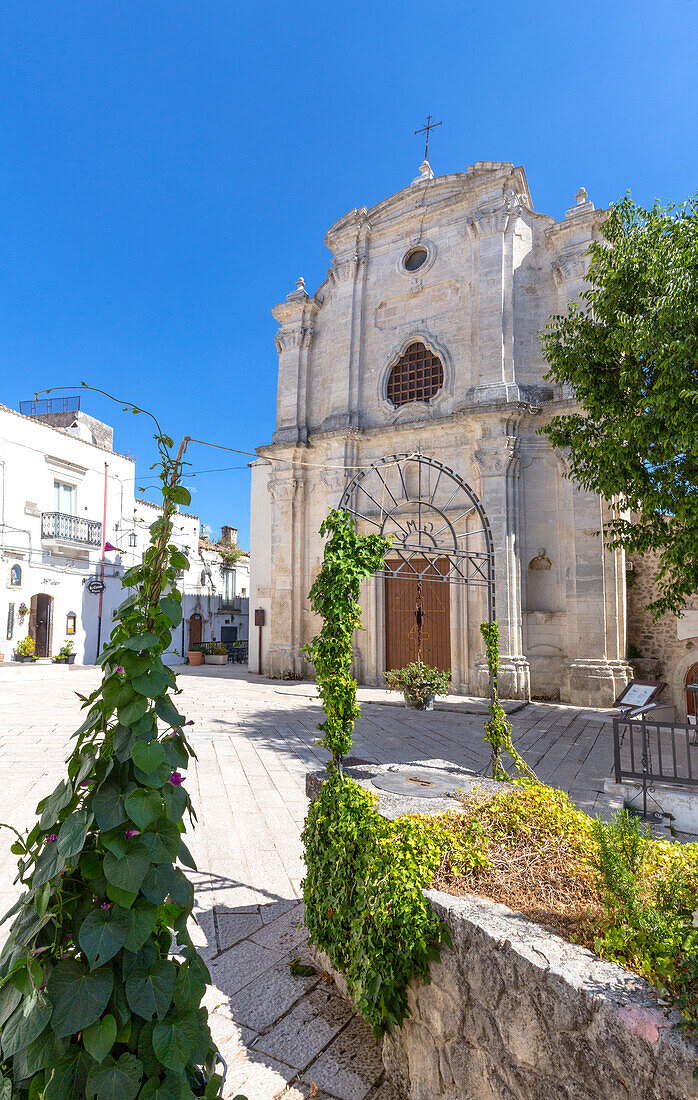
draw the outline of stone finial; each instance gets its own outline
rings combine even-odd
[[[424,159],[419,168],[419,174],[413,181],[413,183],[423,182],[424,181],[434,179],[434,173],[428,161]]]
[[[300,276],[296,282],[296,290],[289,293],[286,297],[286,301],[303,300],[308,299],[309,295],[305,288],[305,281],[303,276]]]
[[[587,191],[584,187],[580,187],[575,196],[575,205],[568,208],[565,215],[566,219],[591,212],[595,209],[594,204],[589,200]]]

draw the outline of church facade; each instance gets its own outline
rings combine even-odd
[[[381,684],[384,671],[417,657],[451,670],[456,691],[481,694],[486,683],[480,623],[492,613],[500,624],[502,696],[557,699],[579,705],[610,705],[632,673],[626,659],[625,559],[622,551],[608,552],[601,537],[609,505],[566,478],[566,460],[538,431],[551,416],[572,406],[571,396],[546,381],[539,331],[582,293],[588,243],[599,236],[602,217],[581,189],[562,221],[534,211],[523,167],[497,162],[479,162],[462,172],[435,178],[426,160],[413,183],[371,208],[354,209],[334,223],[325,238],[333,258],[325,281],[312,296],[302,282],[275,308],[279,365],[276,431],[252,464],[251,625],[255,608],[263,613],[264,625],[251,630],[251,667],[278,678],[312,675],[301,650],[318,629],[307,596],[323,557],[319,527],[330,506],[348,506],[362,531],[382,530],[392,541],[385,574],[365,583],[362,594],[363,631],[357,633],[355,673],[360,682]]]

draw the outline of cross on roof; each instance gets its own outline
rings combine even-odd
[[[426,133],[425,153],[424,160],[428,161],[429,140],[431,128],[432,129],[443,124],[443,121],[435,122],[432,121],[432,117],[429,113],[425,126],[422,128],[414,131],[415,135]]]

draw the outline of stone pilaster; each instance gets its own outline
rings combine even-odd
[[[496,614],[500,632],[500,666],[499,685],[500,695],[505,698],[530,698],[530,676],[529,663],[522,650],[521,569],[517,533],[520,529],[519,512],[519,487],[520,441],[516,434],[503,434],[482,439],[474,455],[480,474],[480,496],[492,530],[495,560]],[[485,693],[487,680],[486,663],[483,657],[475,661],[479,689]]]
[[[610,551],[605,547],[603,537],[608,508],[601,498],[570,483],[570,500],[574,542],[574,555],[570,560],[567,576],[566,608],[567,636],[566,640],[567,658],[563,664],[560,691],[561,701],[580,706],[607,707],[611,705],[631,676],[633,671],[625,660],[625,600],[624,555],[621,550]]]
[[[277,396],[277,414],[276,429],[272,438],[273,443],[305,443],[308,437],[307,414],[307,393],[308,353],[314,331],[315,320],[320,304],[305,292],[304,280],[300,277],[296,290],[287,296],[286,301],[274,307],[272,313],[281,326],[275,338],[279,361]]]
[[[302,536],[303,482],[299,477],[285,471],[278,474],[267,484],[272,503],[271,514],[271,558],[274,566],[271,589],[271,639],[265,662],[264,673],[273,678],[299,678],[305,674],[306,664],[301,651],[300,632],[303,583],[302,555],[300,551]]]

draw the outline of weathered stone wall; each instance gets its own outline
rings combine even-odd
[[[568,943],[506,907],[474,896],[459,898],[429,890],[430,903],[452,932],[453,950],[443,950],[441,963],[431,965],[431,983],[414,982],[409,991],[410,1019],[383,1039],[383,1060],[397,1093],[406,1100],[689,1100],[698,1096],[698,1081],[691,1076],[698,1048],[677,1029],[678,1014],[658,1007],[655,993],[645,981],[577,946]],[[317,954],[322,967],[331,971],[327,957]],[[341,975],[337,975],[339,987],[345,990]]]
[[[639,651],[643,659],[654,659],[659,661],[658,676],[669,683],[664,698],[675,705],[677,719],[684,720],[686,713],[684,685],[686,674],[691,666],[698,661],[698,630],[693,637],[692,620],[686,615],[681,623],[684,628],[680,631],[676,615],[666,613],[655,623],[650,612],[645,610],[646,606],[660,594],[656,581],[658,555],[649,553],[642,557],[634,557],[627,587],[628,643]]]

